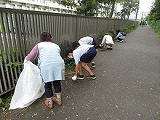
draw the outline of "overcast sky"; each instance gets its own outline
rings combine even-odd
[[[152,4],[156,1],[154,0],[139,0],[140,4],[139,5],[139,10],[138,19],[140,19],[145,16],[145,14],[150,12]]]
[[[140,12],[149,12],[152,5],[152,3],[156,0],[139,0],[140,4],[139,8],[140,6],[139,11]]]

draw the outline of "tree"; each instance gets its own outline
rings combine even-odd
[[[68,7],[71,7],[72,10],[73,7],[77,9],[76,14],[78,14],[88,16],[96,16],[100,14],[101,16],[105,17],[112,18],[112,17],[114,13],[116,4],[121,3],[123,7],[122,11],[121,12],[122,17],[121,18],[125,19],[126,14],[127,15],[128,19],[131,12],[132,12],[134,8],[134,4],[138,1],[138,5],[139,4],[139,0],[127,0],[128,1],[124,0],[56,0],[58,3]],[[119,15],[118,13],[117,15]]]
[[[79,5],[78,7],[77,5],[77,12],[75,13],[88,16],[93,16],[97,14],[98,6],[98,1],[96,0],[80,0],[78,1]]]
[[[149,19],[154,20],[160,20],[160,1],[158,0],[156,0],[153,6],[152,5],[152,9],[149,15]]]
[[[115,6],[116,2],[116,0],[112,0],[110,1],[112,5],[111,10],[109,17],[110,18],[112,18]]]
[[[122,19],[129,19],[129,17],[132,12],[136,12],[137,15],[139,8],[139,0],[128,0],[121,3],[121,4],[123,8],[121,11],[122,17]]]
[[[71,8],[71,9],[75,8],[77,3],[76,4],[75,0],[55,0],[56,2],[63,5]]]

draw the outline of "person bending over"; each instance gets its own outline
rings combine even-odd
[[[70,58],[74,58],[74,59],[76,66],[76,72],[74,76],[73,75],[72,80],[80,79],[84,79],[84,76],[82,72],[82,68],[84,68],[88,73],[88,74],[87,78],[96,79],[96,76],[95,75],[87,64],[88,63],[90,63],[96,55],[97,54],[96,47],[95,49],[94,45],[89,45],[87,44],[80,46],[78,42],[75,41],[74,44],[72,44],[75,49],[74,50],[70,49],[66,50],[66,56]]]
[[[112,50],[113,48],[112,47],[114,44],[112,36],[110,36],[107,32],[104,36],[100,45],[100,47],[103,47],[103,49],[107,49],[105,48]]]
[[[36,45],[35,46],[27,56],[27,60],[33,61],[36,59],[38,59],[38,65],[40,69],[40,73],[45,84],[45,93],[46,97],[45,104],[48,108],[53,108],[53,102],[57,103],[58,105],[62,105],[61,96],[61,80],[64,80],[64,61],[60,55],[60,47],[56,44],[52,42],[52,36],[47,32],[43,32],[40,37],[41,37],[41,42]],[[55,90],[55,94],[53,94],[52,88],[52,84]]]
[[[94,45],[95,48],[96,46],[96,41],[93,37],[87,36],[83,37],[82,38],[78,40],[78,42],[80,46],[88,44],[89,45]],[[92,68],[92,69],[96,67],[94,58],[91,62]]]
[[[118,42],[123,42],[125,38],[126,34],[125,33],[120,31],[121,30],[117,30],[117,34],[116,39],[120,41]]]

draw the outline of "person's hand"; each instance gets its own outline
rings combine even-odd
[[[29,60],[27,57],[27,55],[24,60],[24,63],[28,62]]]
[[[28,56],[27,55],[25,58],[28,62],[29,60]]]
[[[75,74],[72,78],[73,81],[74,79],[74,82],[77,78],[77,76]]]

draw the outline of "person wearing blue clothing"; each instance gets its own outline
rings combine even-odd
[[[54,102],[59,105],[62,105],[61,96],[61,90],[62,92],[61,85],[61,80],[64,80],[64,72],[65,70],[64,65],[65,67],[64,61],[61,56],[60,53],[60,47],[56,44],[52,42],[52,36],[47,32],[43,32],[41,35],[41,42],[34,46],[34,47],[31,51],[27,56],[27,60],[29,60],[33,62],[36,58],[38,61],[38,65],[40,69],[42,78],[44,83],[45,83],[45,91],[46,99],[44,103],[48,108],[52,108],[54,107],[53,102]],[[52,86],[54,87],[55,93],[54,95],[53,93]]]
[[[125,33],[120,31],[121,30],[117,30],[117,34],[116,39],[120,41],[118,42],[123,42],[125,38],[126,34]]]

